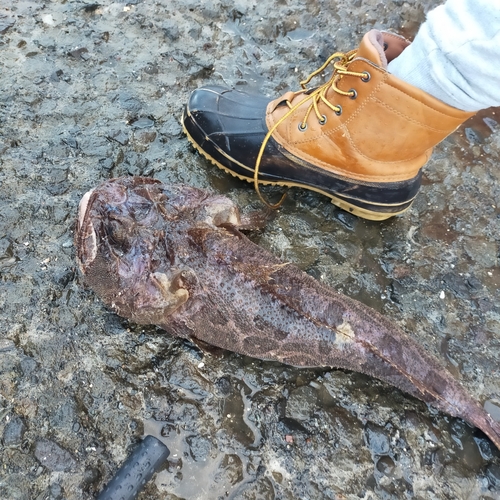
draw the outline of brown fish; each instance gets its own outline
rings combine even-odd
[[[294,266],[284,262],[252,242],[239,231],[245,223],[234,203],[227,198],[186,186],[167,186],[151,178],[129,177],[108,181],[86,194],[80,203],[75,241],[78,261],[86,282],[106,304],[120,315],[140,324],[155,324],[173,335],[200,341],[245,355],[301,367],[336,367],[360,372],[381,379],[453,416],[459,417],[478,427],[500,448],[500,427],[464,389],[456,379],[410,337],[376,311],[323,285]]]

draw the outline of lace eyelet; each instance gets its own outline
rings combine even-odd
[[[366,75],[365,77],[361,77],[361,81],[365,82],[369,82],[371,78],[371,74],[367,71],[364,71],[366,72],[362,72]]]
[[[341,115],[343,110],[342,111],[342,106],[338,105],[337,104],[337,108],[339,108],[336,112],[335,110],[335,114],[338,116],[340,116]]]
[[[299,123],[298,127],[299,131],[303,132],[307,130],[307,122],[303,127],[302,123],[303,122]]]
[[[326,115],[322,115],[322,119],[318,121],[320,125],[325,125],[327,123],[327,119]]]
[[[350,95],[350,99],[354,100],[356,99],[358,95],[356,90],[352,88],[349,91]]]

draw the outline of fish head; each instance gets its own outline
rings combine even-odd
[[[193,229],[201,228],[205,231],[217,230],[224,225],[238,226],[240,219],[238,208],[230,199],[219,195],[211,195],[206,191],[183,185],[166,185],[155,179],[140,177],[126,177],[108,180],[85,194],[79,205],[75,236],[76,255],[79,267],[87,285],[91,287],[103,301],[120,315],[142,324],[157,324],[187,301],[197,282],[188,265],[194,251],[188,247],[189,235]]]
[[[152,209],[160,193],[156,193],[154,188],[160,183],[143,184],[138,185],[137,179],[112,179],[89,191],[82,198],[79,205],[75,237],[78,265],[85,276],[103,259],[107,261],[107,267],[112,271],[121,263],[133,267],[140,264],[141,259],[137,259],[140,240],[145,238],[150,240],[153,234],[151,230],[158,222],[158,212]]]
[[[79,267],[87,285],[91,287],[103,301],[120,315],[142,324],[158,324],[164,316],[170,314],[190,297],[185,283],[193,281],[176,257],[176,245],[182,238],[182,227],[189,224],[189,213],[196,214],[196,208],[208,195],[200,190],[178,186],[168,187],[154,179],[134,177],[109,180],[84,195],[79,205],[75,236],[76,255]]]

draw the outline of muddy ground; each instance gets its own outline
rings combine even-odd
[[[167,182],[182,182],[227,194],[244,207],[259,205],[251,186],[228,177],[195,153],[182,134],[179,119],[189,92],[208,81],[274,96],[292,87],[335,51],[352,49],[369,28],[390,28],[411,37],[435,1],[371,0],[304,1],[184,0],[102,2],[10,0],[0,5],[0,499],[93,499],[145,432],[159,436],[171,449],[170,461],[141,494],[140,499],[480,499],[500,498],[500,454],[481,432],[375,380],[339,370],[302,370],[231,354],[210,355],[157,329],[137,327],[109,312],[83,283],[75,267],[73,232],[77,205],[82,195],[102,180],[121,175],[151,175]],[[499,283],[500,130],[495,110],[486,110],[438,146],[427,168],[422,191],[408,213],[383,223],[364,222],[337,209],[321,196],[293,189],[276,218],[252,239],[327,284],[374,307],[398,324],[436,355],[490,411],[500,420],[500,334]],[[278,191],[263,189],[267,196],[278,197]]]

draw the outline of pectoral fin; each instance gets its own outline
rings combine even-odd
[[[204,354],[208,354],[218,358],[222,358],[227,351],[224,349],[214,346],[192,336],[188,339],[199,348]]]
[[[230,200],[224,196],[211,196],[206,202],[200,215],[200,219],[205,221],[218,227],[222,225],[230,224],[236,227],[240,226],[240,216],[238,207]]]
[[[164,314],[170,314],[187,301],[189,297],[189,293],[187,289],[181,287],[182,279],[179,278],[180,272],[171,277],[164,273],[156,272],[151,274],[152,280],[160,291],[164,301]]]

